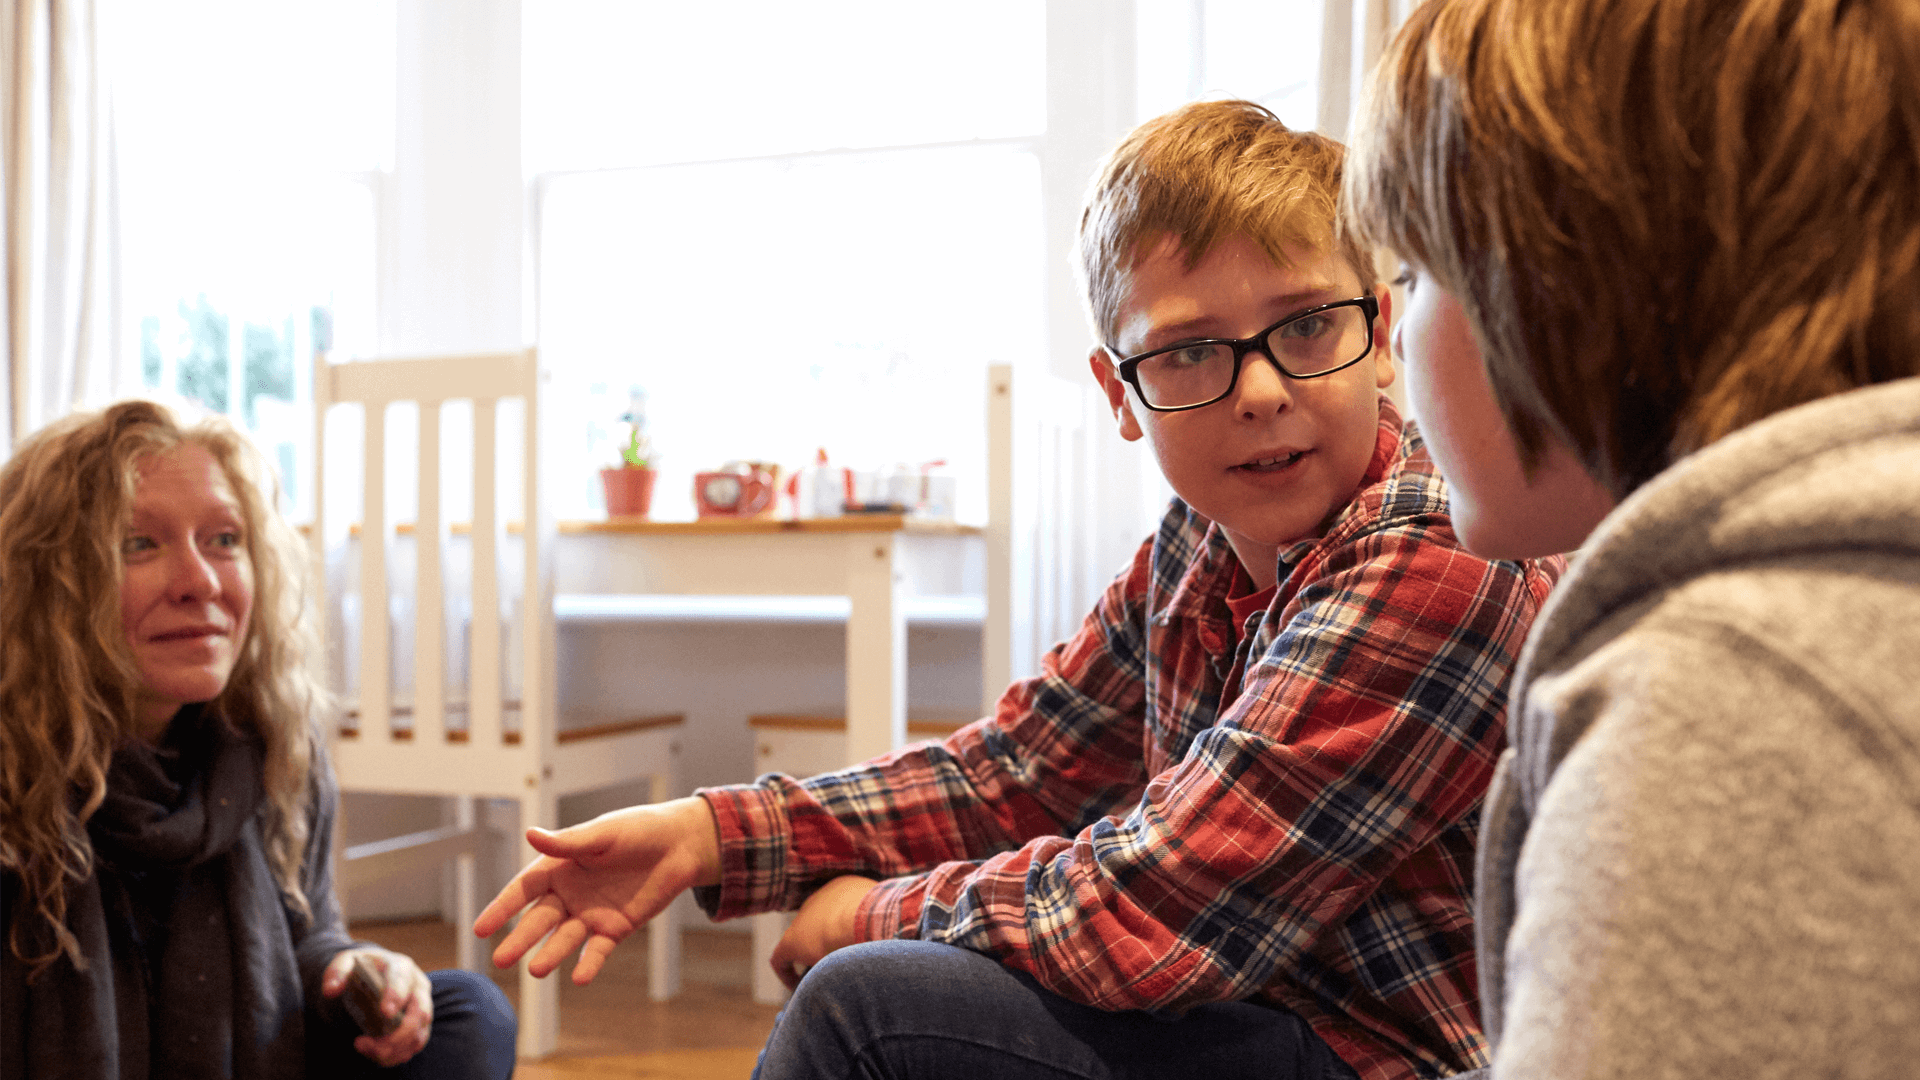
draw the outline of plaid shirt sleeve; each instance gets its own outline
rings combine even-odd
[[[1482,1062],[1469,911],[1473,822],[1504,739],[1505,682],[1556,567],[1486,561],[1459,549],[1436,477],[1422,454],[1416,467],[1369,487],[1324,537],[1283,552],[1281,591],[1240,651],[1245,673],[1231,655],[1224,577],[1199,570],[1227,558],[1224,537],[1176,504],[1152,546],[1115,582],[1077,636],[1050,654],[1041,678],[1011,688],[996,712],[945,742],[801,784],[777,778],[718,798],[730,914],[796,904],[811,887],[840,872],[883,878],[861,905],[862,935],[940,940],[997,957],[1065,997],[1106,1009],[1182,1010],[1205,1002],[1266,996],[1300,1012],[1365,1077],[1441,1075]]]
[[[1149,777],[1141,748],[1145,651],[1142,606],[1152,541],[1142,546],[1131,566],[1110,585],[1075,637],[1044,656],[1041,676],[1009,686],[991,717],[975,722],[940,743],[922,743],[855,767],[800,781],[774,773],[751,785],[702,790],[718,821],[722,853],[722,883],[695,893],[715,919],[796,907],[818,886],[843,873],[894,879],[893,887],[927,879],[912,876],[949,863],[977,864],[1018,850],[1033,835],[1071,835],[1138,799]],[[897,897],[884,928],[869,915],[869,938],[901,935],[913,918]]]

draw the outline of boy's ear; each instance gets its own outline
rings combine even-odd
[[[1097,346],[1089,353],[1089,366],[1106,397],[1123,439],[1130,441],[1136,441],[1142,438],[1144,433],[1135,416],[1127,393],[1128,387],[1104,348]]]
[[[1393,292],[1389,284],[1376,282],[1372,290],[1378,301],[1379,314],[1374,323],[1373,332],[1374,339],[1371,358],[1375,367],[1377,389],[1386,389],[1394,382],[1397,373],[1392,354],[1392,318]]]

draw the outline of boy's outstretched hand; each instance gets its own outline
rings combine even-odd
[[[490,937],[516,913],[525,913],[492,954],[497,967],[511,966],[544,937],[547,941],[529,961],[529,971],[541,978],[555,970],[567,953],[580,952],[571,978],[581,986],[594,979],[615,945],[660,912],[681,890],[719,882],[719,848],[713,814],[704,799],[691,797],[618,810],[558,832],[529,828],[526,838],[541,855],[521,870],[481,913],[472,928],[479,937]]]

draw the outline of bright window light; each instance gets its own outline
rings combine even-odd
[[[1036,0],[971,0],[963,4],[902,3],[897,0],[749,0],[696,4],[633,3],[628,0],[527,0],[523,7],[526,167],[532,173],[759,156],[838,148],[858,148],[1038,135],[1045,127],[1044,4]]]
[[[1137,25],[1137,86],[1140,119],[1150,118],[1196,98],[1236,97],[1256,101],[1273,110],[1288,127],[1310,131],[1317,125],[1319,52],[1321,45],[1323,0],[1135,0]]]
[[[584,417],[582,454],[612,464],[616,424],[633,385],[646,390],[651,436],[663,475],[655,494],[655,517],[692,517],[691,474],[736,459],[766,460],[797,468],[824,447],[834,462],[869,469],[944,460],[962,481],[961,516],[984,517],[985,366],[1035,356],[1043,339],[1038,167],[1032,153],[982,147],[586,173],[551,180],[542,206],[541,345]],[[597,494],[587,479],[571,497],[575,513],[593,513]]]
[[[374,323],[374,177],[390,165],[393,150],[394,0],[340,0],[310,5],[208,0],[183,5],[111,0],[102,7],[103,52],[112,85],[123,228],[121,263],[127,334],[148,392],[231,414],[278,460],[296,507],[305,507],[302,464],[310,451],[309,358],[315,345],[370,351]]]
[[[984,519],[986,365],[1036,360],[1044,342],[1043,241],[1036,142],[1045,125],[1045,5],[1034,0],[925,5],[876,0],[665,5],[530,0],[523,9],[526,167],[539,175],[538,329],[541,347],[583,420],[578,488],[558,494],[561,516],[599,514],[602,504],[592,463],[613,464],[620,419],[635,387],[644,391],[657,469],[653,516],[692,518],[691,474],[742,459],[803,467],[824,447],[833,463],[875,471],[940,461],[960,480],[959,516]]]

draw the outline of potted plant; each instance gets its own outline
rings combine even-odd
[[[620,448],[621,462],[601,471],[608,517],[645,517],[648,513],[656,474],[651,465],[650,449],[639,423],[633,422],[629,438]]]

